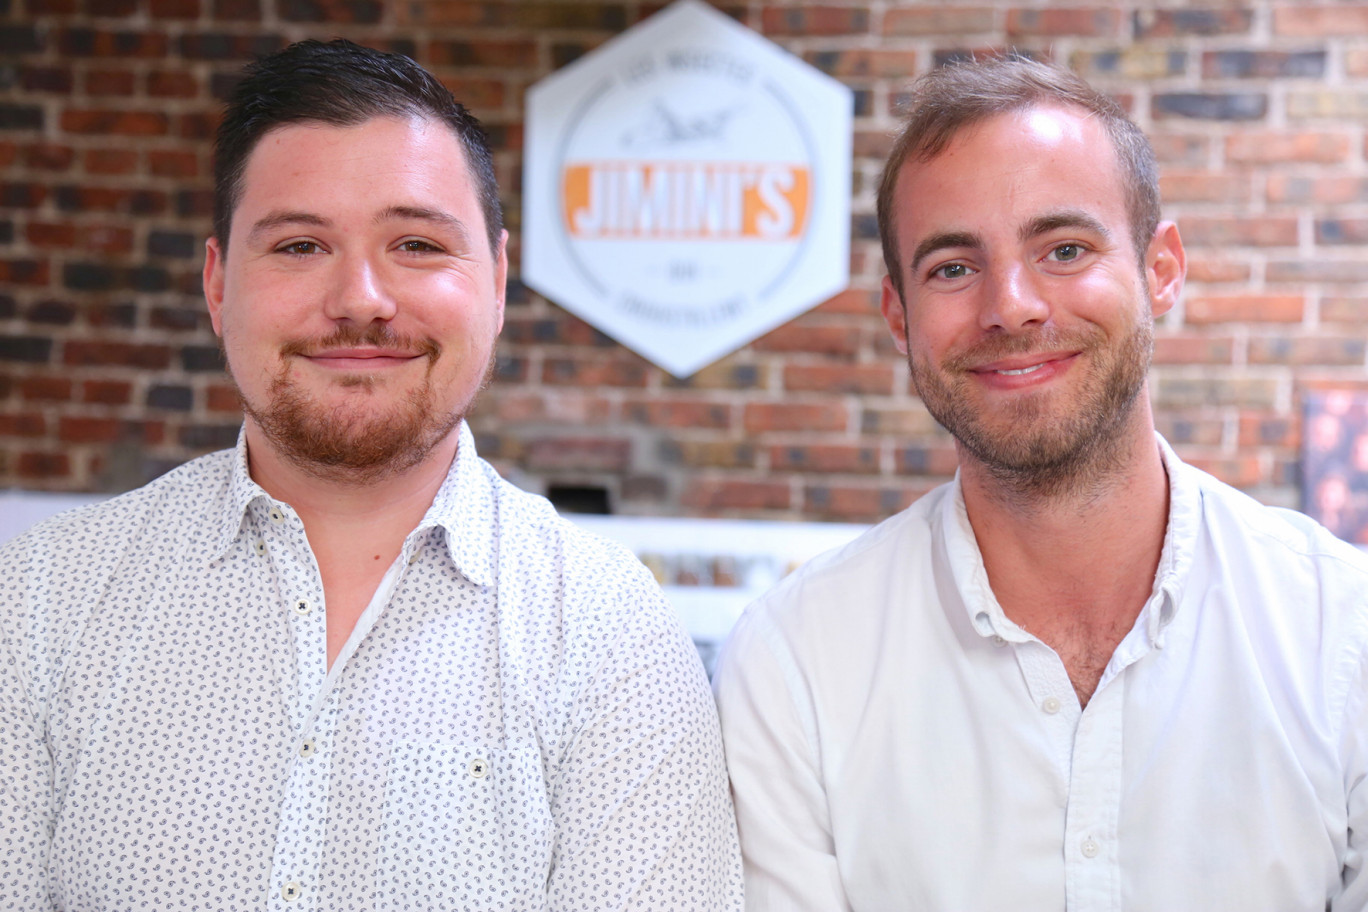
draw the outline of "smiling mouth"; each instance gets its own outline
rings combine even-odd
[[[1045,364],[1041,363],[1026,368],[1005,370],[996,370],[991,372],[1001,375],[1008,376],[1016,376],[1030,374],[1042,368]]]

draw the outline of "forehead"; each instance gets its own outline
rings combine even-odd
[[[1042,104],[992,116],[958,131],[942,151],[925,161],[910,159],[900,168],[894,195],[896,220],[902,245],[909,240],[902,233],[925,222],[989,217],[1001,222],[1016,216],[1031,218],[1039,213],[1028,211],[1050,203],[1058,207],[1110,210],[1124,217],[1126,196],[1123,175],[1116,149],[1101,121],[1079,108]]]
[[[238,210],[262,206],[276,208],[306,204],[337,209],[359,206],[441,201],[445,206],[479,207],[462,144],[448,126],[432,119],[380,116],[352,125],[341,126],[317,122],[292,123],[275,128],[263,135],[249,155],[244,168]]]

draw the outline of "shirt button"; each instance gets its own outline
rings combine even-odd
[[[489,769],[487,761],[483,758],[479,757],[475,757],[469,762],[468,770],[471,777],[478,779],[482,779],[487,776]]]
[[[990,639],[994,646],[998,647],[1002,647],[1006,645],[1006,641],[1001,635],[995,635]]]
[[[306,759],[311,757],[315,754],[317,749],[314,739],[306,739],[299,745],[299,756]]]
[[[1061,708],[1061,703],[1059,699],[1053,696],[1044,699],[1041,705],[1042,710],[1046,713],[1052,715],[1058,713]]]
[[[311,610],[311,602],[306,598],[298,598],[293,602],[292,607],[295,613],[300,616],[305,616],[309,614]]]
[[[281,887],[281,892],[282,898],[288,902],[292,902],[300,898],[302,894],[302,886],[297,882],[290,882]]]
[[[258,556],[265,556],[267,552],[267,546],[265,540],[260,538],[255,541],[254,550]]]
[[[268,513],[270,519],[273,523],[278,525],[283,523],[285,519],[285,515],[281,509],[277,506],[273,506]]]
[[[1081,843],[1081,852],[1085,857],[1090,859],[1096,857],[1100,851],[1100,845],[1089,836]]]

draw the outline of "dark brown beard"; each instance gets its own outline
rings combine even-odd
[[[442,349],[435,340],[401,337],[382,324],[372,324],[366,331],[343,325],[325,339],[292,340],[280,348],[284,363],[269,388],[269,402],[257,408],[238,393],[245,412],[256,422],[269,442],[296,466],[321,479],[352,484],[365,484],[403,472],[422,462],[465,416],[470,401],[448,415],[436,413],[432,374]],[[418,352],[428,360],[422,384],[387,411],[371,413],[340,405],[329,409],[309,397],[290,377],[292,360],[328,349],[364,345]],[[340,377],[340,385],[357,389],[360,396],[369,395],[377,383],[371,375],[357,374]]]

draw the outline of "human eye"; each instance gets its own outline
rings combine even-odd
[[[417,254],[438,253],[442,252],[442,248],[430,241],[419,238],[408,238],[399,242],[397,249],[404,253]]]
[[[1047,259],[1059,263],[1067,263],[1074,262],[1082,257],[1086,249],[1081,244],[1069,242],[1054,245],[1047,255]]]
[[[947,280],[952,281],[965,278],[972,274],[973,270],[967,264],[959,262],[951,262],[934,267],[930,272],[929,277],[933,280]]]
[[[315,254],[321,251],[320,245],[315,241],[304,239],[296,239],[277,246],[274,252],[297,257],[301,257]]]

